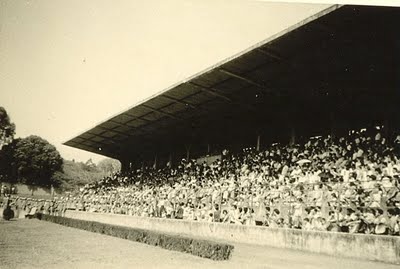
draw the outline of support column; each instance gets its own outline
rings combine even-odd
[[[211,154],[210,153],[211,147],[210,149],[210,145],[208,142],[207,147],[207,155]]]
[[[336,119],[334,111],[330,111],[329,115],[330,125],[330,135],[332,139],[334,139],[336,135],[336,121],[335,121]]]
[[[304,117],[301,110],[298,111],[298,106],[299,106],[298,102],[293,98],[295,97],[291,97],[289,100],[290,108],[287,115],[287,122],[289,126],[289,145],[294,145],[296,142],[296,126],[297,122],[302,120]]]
[[[260,151],[260,149],[261,135],[259,134],[257,135],[256,150],[259,151]]]
[[[382,136],[383,134],[383,136],[386,140],[387,141],[389,140],[390,132],[390,122],[388,118],[387,117],[384,121],[384,126]]]
[[[290,139],[289,143],[290,145],[294,145],[296,142],[296,130],[294,125],[292,124],[290,127]]]
[[[190,151],[191,145],[190,144],[185,146],[186,148],[186,160],[189,161],[190,155]]]
[[[130,162],[128,160],[124,159],[125,160],[119,160],[121,164],[121,172],[124,173],[129,171],[130,167]]]
[[[172,152],[171,154],[170,152],[168,161],[167,165],[168,167],[172,167]]]
[[[155,169],[157,169],[157,152],[155,155],[153,167]]]

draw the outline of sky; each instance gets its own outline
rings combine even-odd
[[[142,100],[249,47],[329,6],[328,4],[275,3],[259,1],[232,0],[168,1],[145,0],[141,1],[123,0],[116,1],[108,0],[0,0],[0,106],[5,107],[16,127],[16,137],[25,137],[32,134],[39,135],[54,145],[65,159],[84,161],[90,158],[97,162],[105,157],[62,145],[62,143],[87,130],[104,120],[127,109]]]

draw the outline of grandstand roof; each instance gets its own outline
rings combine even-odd
[[[285,98],[291,95],[291,104],[304,96],[310,96],[315,99],[335,95],[345,96],[349,92],[374,92],[379,88],[381,96],[395,87],[395,64],[399,62],[389,52],[395,51],[398,45],[394,43],[400,13],[398,8],[346,6],[334,5],[257,44],[252,47],[141,102],[122,113],[118,114],[64,143],[69,146],[119,159],[130,154],[130,152],[148,150],[155,147],[154,141],[162,140],[167,143],[176,140],[190,139],[194,129],[198,130],[200,126],[206,127],[206,132],[210,132],[208,122],[223,120],[234,118],[244,120],[255,115],[277,113],[288,103]]]

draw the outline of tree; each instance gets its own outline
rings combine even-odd
[[[14,157],[15,150],[20,139],[14,139],[12,142],[4,146],[0,151],[0,181],[5,181],[11,183],[16,183],[18,179],[17,177],[17,173],[16,164]]]
[[[90,160],[83,162],[77,162],[73,160],[63,160],[63,172],[56,172],[53,176],[53,180],[58,183],[59,189],[66,191],[70,191],[77,188],[93,182],[97,181],[103,178],[109,174],[100,167],[102,165],[97,166]],[[113,162],[119,162],[114,160],[113,160]]]
[[[19,140],[16,144],[13,155],[19,181],[23,183],[34,187],[37,186],[49,187],[52,185],[57,185],[59,182],[53,179],[53,175],[58,171],[62,171],[63,160],[56,148],[47,141],[38,136],[32,135]]]
[[[0,107],[0,151],[4,145],[6,145],[12,141],[14,137],[15,131],[15,124],[11,122],[9,115],[8,115],[6,110],[2,107]]]
[[[121,164],[118,160],[107,158],[102,160],[98,163],[98,168],[102,170],[104,172],[108,174],[114,173],[119,171],[121,168]]]
[[[96,165],[91,158],[87,160],[83,165],[83,169],[90,172],[91,171],[95,171],[97,170],[97,166]]]

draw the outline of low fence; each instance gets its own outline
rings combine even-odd
[[[328,232],[319,232],[290,229],[240,225],[194,221],[140,217],[115,214],[92,213],[79,211],[72,211],[68,210],[65,214],[65,217],[99,222],[136,228],[201,237],[244,243],[255,244],[283,248],[299,250],[331,255],[333,256],[354,258],[400,264],[400,237]]]

